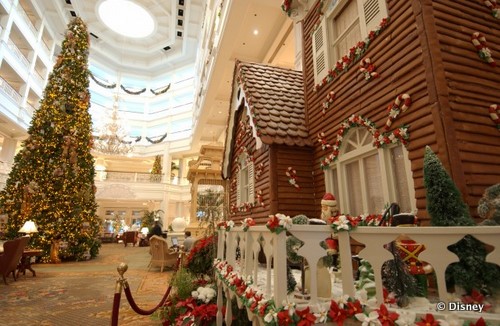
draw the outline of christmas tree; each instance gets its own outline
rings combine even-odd
[[[8,214],[7,235],[10,239],[19,236],[18,231],[26,220],[33,220],[38,227],[38,233],[33,235],[30,245],[44,250],[42,261],[48,261],[50,248],[55,247],[61,241],[67,244],[60,253],[63,258],[79,260],[97,255],[100,245],[97,239],[100,228],[99,220],[96,214],[94,175],[94,159],[91,153],[93,142],[91,131],[91,117],[88,111],[90,101],[88,64],[89,42],[87,29],[81,18],[75,18],[69,23],[60,53],[49,77],[39,109],[35,112],[28,130],[28,137],[23,143],[23,147],[16,156],[5,187],[0,194],[0,204],[4,214]]]
[[[161,155],[157,155],[155,158],[155,159],[151,173],[150,180],[154,182],[158,182],[161,181],[162,166],[161,161]]]
[[[427,193],[427,209],[431,218],[431,224],[435,226],[471,226],[475,225],[467,206],[461,199],[461,195],[455,184],[446,171],[439,159],[427,145],[425,150],[424,163],[424,183]],[[491,292],[493,288],[500,287],[498,280],[500,277],[500,268],[496,265],[484,262],[487,253],[484,244],[473,237],[468,235],[455,244],[448,248],[459,257],[459,262],[452,264],[448,267],[446,277],[449,285],[453,284],[461,286],[469,295],[473,289],[481,290],[485,293]]]

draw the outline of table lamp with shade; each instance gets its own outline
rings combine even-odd
[[[149,228],[147,227],[143,227],[140,232],[145,236],[147,236],[149,232]]]
[[[38,231],[37,227],[33,221],[29,220],[24,223],[24,224],[18,232],[28,234],[26,235],[31,236],[32,232],[33,233],[39,232]]]

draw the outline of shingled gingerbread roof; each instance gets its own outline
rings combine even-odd
[[[303,85],[303,76],[301,71],[281,68],[262,64],[239,62],[236,71],[236,79],[244,93],[245,98],[252,115],[253,123],[256,128],[257,135],[264,144],[281,144],[303,146],[312,146],[306,126]]]

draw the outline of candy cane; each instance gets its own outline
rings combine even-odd
[[[327,148],[331,147],[331,146],[326,139],[325,134],[324,132],[320,132],[319,134],[318,132],[318,142],[320,142],[322,146],[322,150],[325,150]]]
[[[296,170],[291,167],[288,167],[286,174],[289,177],[288,182],[295,187],[295,188],[300,189],[300,187],[297,183],[297,177]]]
[[[491,50],[487,47],[486,40],[484,35],[478,32],[474,32],[471,37],[471,41],[473,45],[474,45],[478,52],[479,57],[484,61],[488,63],[491,67],[496,67],[496,63],[493,59],[491,54]]]
[[[330,91],[328,94],[325,102],[323,102],[322,107],[322,112],[323,116],[326,112],[326,109],[328,109],[335,99],[335,93],[334,91]]]
[[[391,126],[393,121],[399,116],[400,112],[406,112],[409,107],[411,104],[411,99],[409,94],[400,94],[402,95],[398,95],[393,104],[388,106],[389,113],[389,117],[387,121],[386,120],[385,128],[386,130],[390,129]]]
[[[370,58],[365,58],[361,60],[360,65],[359,71],[364,74],[365,78],[365,80],[370,80],[370,79],[379,77],[378,73],[374,71],[375,69],[375,65],[370,63],[371,62]]]
[[[489,8],[492,12],[493,17],[500,19],[500,7],[497,3],[496,0],[485,0],[483,1],[485,5],[485,6]]]
[[[497,127],[500,131],[500,107],[496,104],[492,104],[489,108],[490,119],[491,118],[497,125]]]

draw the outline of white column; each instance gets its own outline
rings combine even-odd
[[[0,161],[3,162],[8,163],[12,163],[14,158],[17,144],[17,140],[12,138],[4,137],[3,142],[2,148],[0,152]]]

